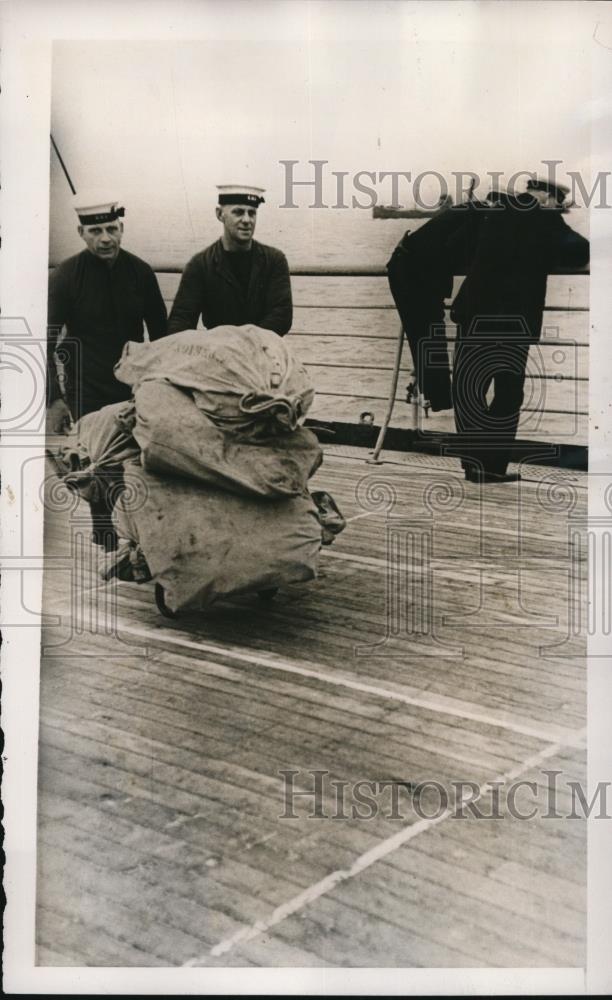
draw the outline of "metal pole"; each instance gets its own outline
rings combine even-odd
[[[419,409],[423,404],[424,398],[421,393],[416,382],[416,372],[415,374],[415,391],[412,398],[411,412],[412,418],[412,431],[417,431],[419,424]]]
[[[62,366],[61,372],[58,368],[56,359],[54,355],[54,363],[56,371],[56,375],[58,382],[62,398],[68,410],[72,427],[74,425],[74,417],[68,404],[66,392],[66,382],[65,373]],[[50,138],[52,147],[55,152],[63,171],[70,188],[73,195],[76,195],[76,190],[63,159],[60,153],[52,134],[50,134]],[[49,449],[46,454],[50,454]]]
[[[57,156],[64,173],[73,195],[76,195],[76,190],[57,146],[51,133],[50,137],[52,146]]]
[[[391,382],[391,386],[387,411],[381,427],[375,447],[371,455],[366,461],[371,464],[381,464],[379,457],[394,408],[400,369],[404,338],[404,329],[400,323],[399,335],[397,341],[395,359]]]

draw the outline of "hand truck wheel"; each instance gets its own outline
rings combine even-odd
[[[165,595],[163,586],[159,583],[155,583],[155,602],[158,609],[163,616],[170,619],[174,619],[178,618],[178,614],[170,609],[165,602]]]

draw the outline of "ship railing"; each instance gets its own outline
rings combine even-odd
[[[317,401],[327,404],[323,421],[337,425],[375,424],[372,407],[387,404],[375,447],[378,451],[397,405],[410,404],[410,415],[407,431],[425,438],[430,425],[435,432],[436,419],[430,420],[428,403],[416,390],[409,350],[403,344],[398,323],[394,324],[390,314],[397,314],[386,280],[386,268],[382,266],[342,265],[292,265],[291,274],[294,279],[380,279],[383,297],[377,283],[375,302],[348,300],[328,301],[329,296],[317,298],[309,281],[305,294],[294,281],[295,319],[291,334],[300,345],[308,345],[304,362],[326,384],[317,386]],[[574,350],[574,363],[565,368],[546,359],[528,370],[528,379],[543,387],[535,406],[527,399],[521,412],[560,426],[558,436],[564,445],[571,443],[583,449],[586,444],[586,419],[588,415],[588,320],[577,315],[588,313],[588,297],[582,284],[590,274],[589,269],[559,268],[550,273],[554,276],[576,278],[565,295],[565,303],[546,302],[542,336],[536,348],[550,357],[559,357],[564,349]],[[352,342],[359,341],[359,355],[331,360],[322,346],[319,355],[315,354],[317,340],[328,343],[336,335],[339,343],[346,332],[334,335],[334,316],[343,311],[342,324],[350,324],[350,318],[376,313],[388,316],[373,335],[362,323],[348,333]],[[161,282],[168,308],[172,303],[178,282],[171,277],[181,275],[182,266],[168,265],[154,268],[159,276],[169,276]],[[315,310],[329,313],[330,321],[323,333],[320,323],[309,323],[308,317],[316,315]],[[405,398],[397,394],[399,372],[411,379]],[[389,354],[390,341],[396,343],[395,358],[379,358],[381,345]],[[581,328],[579,336],[563,336],[563,329],[572,324]],[[454,326],[448,325],[447,339],[451,352],[455,339]],[[545,433],[547,443],[554,443],[554,426]],[[558,314],[555,328],[546,323],[551,313]],[[363,377],[360,385],[352,385],[352,375]],[[376,383],[376,389],[367,388],[373,379]],[[570,429],[562,425],[566,419],[571,423]],[[342,412],[332,413],[336,403]],[[537,429],[531,439],[539,440]]]

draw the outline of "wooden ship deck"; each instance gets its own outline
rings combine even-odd
[[[584,782],[585,668],[584,584],[586,557],[581,537],[587,495],[585,474],[556,467],[524,466],[520,483],[480,487],[463,481],[457,461],[434,455],[386,452],[383,466],[366,464],[364,449],[329,444],[314,486],[331,491],[350,523],[321,560],[318,580],[281,591],[271,603],[247,595],[171,622],[159,617],[151,584],[101,583],[89,539],[87,510],[64,506],[50,473],[45,536],[45,614],[40,701],[37,963],[49,966],[145,966],[582,967],[585,961],[586,822],[567,818],[572,804],[568,781]],[[322,393],[313,416],[346,420],[383,399],[396,320],[386,301],[348,324],[322,307],[340,301],[332,278],[319,305],[298,307],[294,338],[306,353]],[[479,789],[474,811],[459,815],[453,797],[458,781]],[[282,772],[293,772],[294,792],[311,792],[319,772],[322,795],[295,795],[289,819]],[[562,440],[559,413],[540,418],[541,440]],[[379,782],[375,810],[354,797],[357,782]],[[584,417],[573,417],[572,441],[584,430]],[[523,783],[513,810],[505,791]],[[555,797],[546,794],[552,771],[559,772]],[[398,405],[397,424],[408,421],[410,407]]]

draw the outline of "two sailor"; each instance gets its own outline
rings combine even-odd
[[[82,252],[67,259],[50,274],[48,312],[48,376],[49,430],[57,433],[68,420],[129,397],[129,388],[114,378],[113,370],[127,341],[143,339],[145,326],[150,340],[186,329],[196,329],[200,318],[206,328],[252,323],[283,335],[292,327],[292,303],[288,263],[282,252],[253,240],[258,210],[264,199],[260,187],[220,185],[216,215],[223,228],[221,238],[198,254],[186,266],[168,323],[166,308],[155,274],[148,263],[122,248],[125,209],[116,199],[87,195],[74,198],[74,207],[78,217],[78,232],[86,247]],[[63,330],[61,371],[58,376],[55,356]]]
[[[293,317],[288,263],[282,252],[253,240],[258,207],[264,201],[262,188],[221,185],[215,214],[223,228],[221,238],[193,258],[186,266],[168,323],[166,307],[154,272],[148,263],[122,248],[125,210],[118,200],[99,195],[75,197],[74,207],[78,217],[78,232],[86,249],[62,262],[52,273],[49,281],[47,363],[48,433],[57,434],[83,415],[130,398],[131,388],[115,379],[114,369],[127,342],[143,340],[145,327],[150,340],[186,329],[195,329],[201,317],[205,328],[252,323],[283,335],[289,331]],[[112,504],[102,497],[92,506],[94,540],[111,549],[115,542],[110,516]]]

